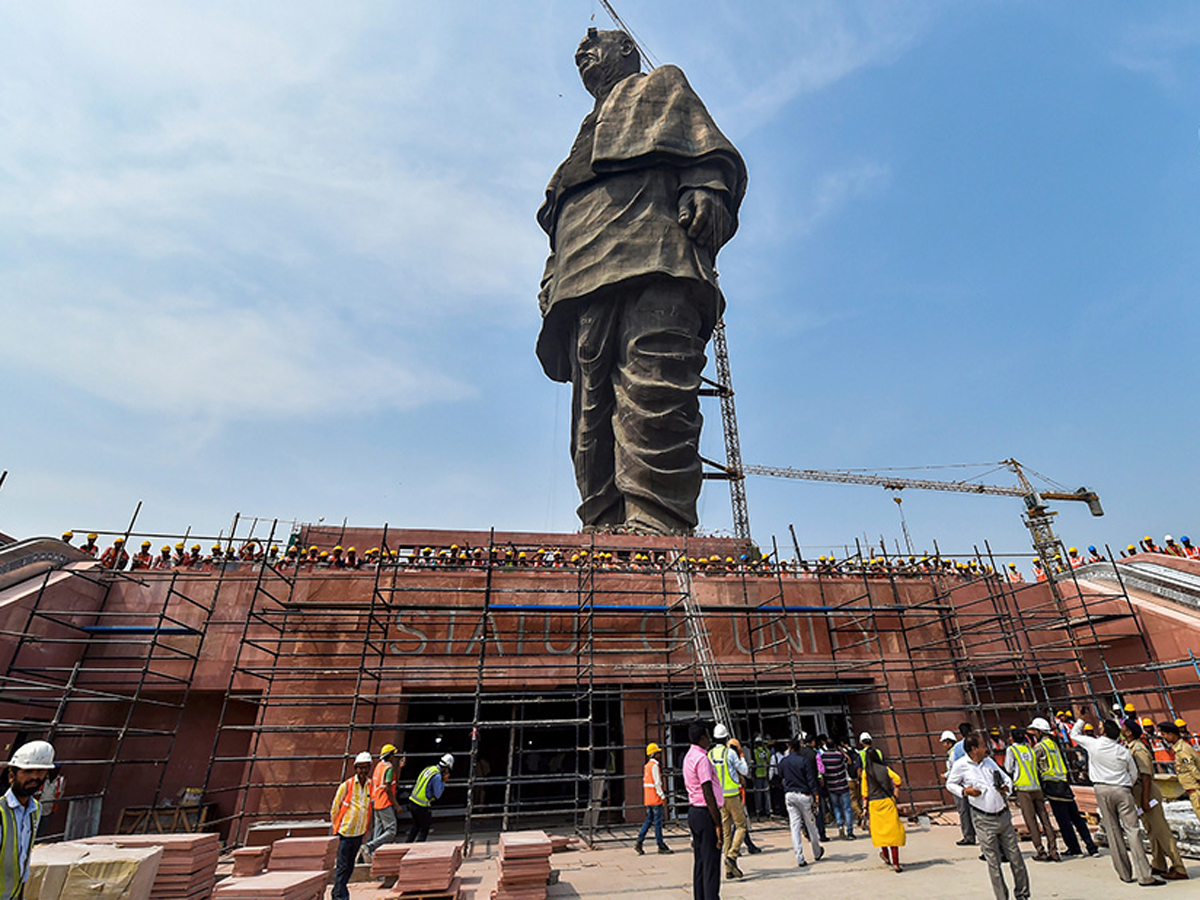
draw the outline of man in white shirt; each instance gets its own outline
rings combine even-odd
[[[1161,885],[1166,882],[1154,876],[1139,833],[1138,812],[1131,786],[1138,781],[1138,768],[1129,750],[1119,742],[1120,727],[1115,720],[1105,720],[1102,726],[1103,737],[1090,736],[1084,733],[1085,724],[1098,725],[1094,713],[1086,708],[1072,727],[1071,738],[1087,751],[1089,778],[1093,784],[1099,813],[1110,848],[1113,865],[1122,881],[1128,883],[1137,880],[1142,886]]]
[[[1011,780],[989,755],[988,747],[982,735],[975,733],[964,737],[962,745],[965,754],[953,763],[947,781],[947,788],[955,797],[964,799],[969,803],[976,836],[986,861],[993,890],[996,900],[1008,900],[1009,892],[1001,868],[1001,851],[1005,854],[1012,867],[1015,900],[1030,900],[1030,886],[1028,872],[1019,846],[1019,842],[1006,799],[1013,789]]]

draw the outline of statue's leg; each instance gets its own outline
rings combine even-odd
[[[696,503],[701,487],[701,465],[698,452],[702,418],[699,405],[700,378],[706,361],[701,337],[701,316],[689,282],[664,278],[653,281],[625,300],[621,322],[615,398],[616,484],[625,499],[625,521],[632,530],[648,533],[688,533],[697,525]]]
[[[577,512],[585,528],[605,527],[620,524],[624,518],[623,500],[615,484],[613,417],[615,405],[613,386],[619,304],[614,298],[601,298],[581,305],[577,312],[573,330],[574,350],[571,361],[572,407],[571,451],[581,502]]]

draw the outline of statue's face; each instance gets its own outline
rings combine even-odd
[[[632,41],[621,32],[589,30],[576,51],[575,61],[585,88],[595,97],[600,98],[607,95],[616,83],[637,71],[639,66],[638,58]]]

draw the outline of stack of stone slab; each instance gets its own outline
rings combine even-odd
[[[550,834],[549,838],[551,842],[553,852],[559,852],[570,849],[579,839],[575,836],[567,836]]]
[[[542,831],[522,831],[500,834],[499,875],[497,890],[491,893],[492,900],[545,900],[547,882],[552,872],[549,858],[553,849],[552,840]]]
[[[417,844],[399,843],[381,845],[375,851],[372,858],[370,874],[374,878],[385,878],[398,876],[402,859],[411,848],[418,846]]]
[[[266,873],[251,877],[226,880],[217,887],[212,896],[214,900],[320,900],[324,897],[328,875],[326,871],[283,871]]]
[[[271,851],[270,846],[259,846],[255,847],[247,847],[234,850],[232,854],[234,862],[232,873],[233,878],[251,877],[262,873],[267,867]]]
[[[33,846],[30,861],[30,876],[23,893],[24,900],[81,900],[85,898],[104,898],[108,900],[149,900],[163,852],[160,847],[124,848],[96,844],[88,845],[77,842]]]
[[[330,871],[335,867],[339,839],[335,836],[287,838],[276,841],[271,847],[268,870],[272,872],[283,871]]]
[[[98,836],[84,839],[81,843],[110,845],[122,848],[139,848],[162,847],[163,855],[150,892],[150,900],[206,900],[212,892],[215,882],[215,874],[220,850],[219,837],[216,833],[193,833],[189,834],[147,834]]]
[[[393,893],[402,897],[446,896],[456,899],[459,895],[461,881],[455,877],[462,860],[462,844],[455,842],[442,841],[413,844],[401,858]]]

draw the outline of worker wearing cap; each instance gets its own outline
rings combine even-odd
[[[22,896],[24,885],[29,877],[29,858],[41,815],[41,807],[34,795],[40,792],[55,769],[53,746],[45,741],[38,740],[22,744],[7,763],[7,789],[0,801],[0,900],[13,900]]]
[[[133,555],[131,567],[132,570],[147,569],[151,568],[154,558],[151,552],[151,542],[148,540],[142,542],[139,551]]]
[[[1125,745],[1132,755],[1138,770],[1138,777],[1133,786],[1134,797],[1140,819],[1141,828],[1146,832],[1150,845],[1152,874],[1167,880],[1186,880],[1188,875],[1163,809],[1163,796],[1154,779],[1154,769],[1152,752],[1140,725],[1136,719],[1131,718],[1122,723],[1121,730]]]
[[[1017,584],[1024,583],[1024,579],[1015,562],[1008,562],[1007,579],[1010,584]]]
[[[1162,549],[1162,552],[1168,555],[1183,557],[1185,556],[1183,549],[1176,543],[1172,535],[1168,534],[1163,537],[1165,545]]]
[[[354,759],[354,774],[339,786],[331,807],[332,831],[339,839],[331,900],[349,900],[348,882],[370,823],[372,811],[370,774],[372,757],[369,751],[362,751]]]
[[[1157,729],[1167,741],[1171,742],[1175,760],[1176,776],[1180,785],[1185,791],[1197,818],[1200,819],[1200,757],[1195,749],[1186,739],[1183,727],[1175,723],[1177,722],[1161,722]]]
[[[114,541],[111,547],[104,551],[100,561],[103,568],[123,570],[129,562],[129,555],[124,549],[125,538],[121,537],[117,537]]]
[[[740,778],[747,774],[748,766],[741,756],[728,745],[730,734],[728,727],[722,723],[715,726],[713,734],[714,743],[708,754],[716,772],[718,784],[722,791],[723,801],[721,808],[725,872],[726,878],[739,878],[743,875],[737,863],[746,832],[746,817],[740,794]]]
[[[659,854],[672,854],[672,850],[665,842],[663,836],[664,809],[666,797],[661,772],[661,749],[657,743],[652,742],[647,745],[646,752],[648,758],[643,770],[643,801],[646,808],[646,817],[635,843],[635,852],[639,855],[643,855],[643,842],[651,826],[655,828],[655,838]]]
[[[1042,789],[1058,824],[1065,847],[1065,856],[1069,858],[1082,855],[1079,838],[1083,840],[1089,856],[1095,856],[1099,853],[1086,822],[1076,802],[1068,780],[1068,772],[1066,760],[1060,748],[1053,738],[1052,727],[1045,718],[1037,717],[1031,723],[1029,730],[1036,739],[1033,748],[1036,769]]]
[[[72,531],[68,530],[62,533],[61,538],[64,544],[71,545],[74,535]]]
[[[396,758],[397,750],[395,746],[389,743],[381,748],[379,760],[371,777],[374,826],[373,836],[364,846],[368,862],[378,847],[395,839],[398,827],[395,788],[397,771],[403,767],[406,757]]]
[[[157,570],[168,569],[172,567],[172,553],[170,545],[163,545],[160,549],[160,554],[152,561],[151,568]]]
[[[1200,558],[1200,547],[1193,546],[1189,537],[1185,535],[1180,537],[1180,542],[1184,550],[1184,555],[1188,558],[1195,559]]]
[[[96,543],[98,536],[96,533],[89,533],[86,537],[86,542],[78,549],[95,558],[99,554],[99,549]]]
[[[454,757],[448,753],[442,756],[437,764],[428,766],[420,773],[409,799],[409,809],[413,819],[413,823],[407,835],[407,843],[424,842],[427,838],[432,822],[431,803],[442,796],[445,784],[454,763]]]

